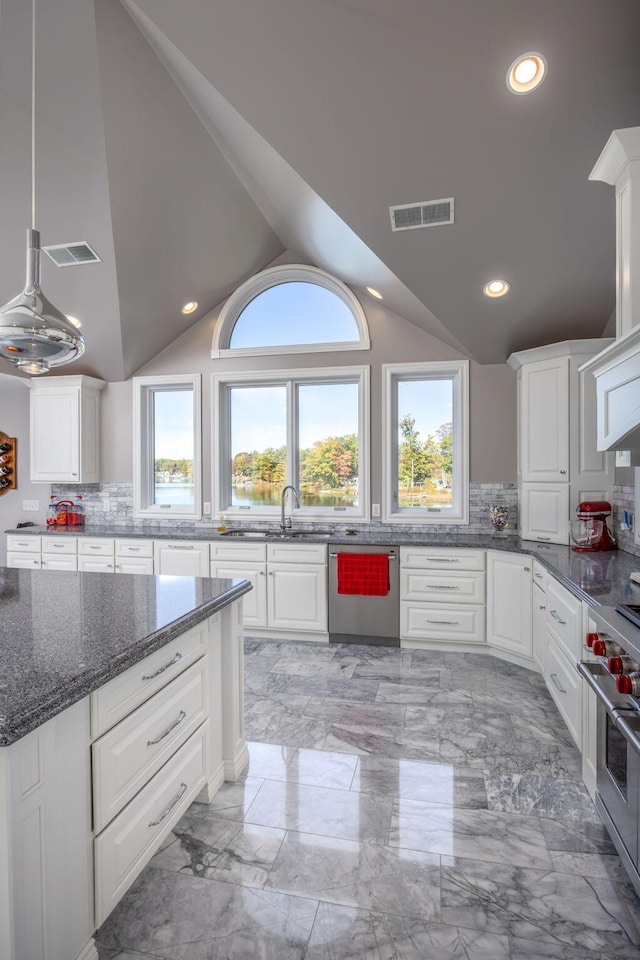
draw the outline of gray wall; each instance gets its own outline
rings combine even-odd
[[[155,358],[136,371],[137,375],[203,373],[203,429],[204,499],[209,501],[211,488],[211,373],[225,370],[252,370],[370,364],[372,374],[371,418],[372,422],[372,500],[380,503],[381,493],[380,471],[377,466],[381,461],[382,363],[445,360],[463,356],[452,348],[368,298],[362,299],[369,325],[372,344],[370,351],[292,355],[274,358],[255,357],[212,360],[210,356],[212,337],[217,311],[202,320]],[[482,366],[473,362],[470,366],[470,481],[475,482],[514,482],[516,478],[516,375],[506,364]],[[132,477],[131,425],[132,421],[132,382],[110,383],[102,392],[103,430],[103,480],[108,481],[130,481]]]
[[[16,382],[15,386],[6,386],[6,378],[0,378],[0,431],[17,439],[17,488],[0,495],[0,530],[4,531],[15,527],[17,522],[29,520],[38,523],[44,522],[51,489],[49,484],[40,483],[34,484],[30,483],[29,446],[29,389],[23,382]],[[23,500],[39,500],[40,508],[37,513],[24,512],[22,508]],[[0,565],[4,564],[6,559],[6,537],[2,536],[0,540]]]

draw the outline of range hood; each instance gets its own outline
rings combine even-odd
[[[640,126],[613,131],[588,179],[603,181],[615,186],[616,206],[616,341],[581,367],[580,371],[589,371],[595,376],[597,387],[597,450],[629,450],[640,452]]]

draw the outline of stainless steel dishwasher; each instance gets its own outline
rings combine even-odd
[[[399,646],[399,561],[397,548],[392,546],[350,545],[331,545],[329,551],[329,641],[337,643],[356,643],[391,646]],[[389,593],[385,596],[368,596],[338,593],[337,562],[337,553],[366,554],[386,554],[389,558]]]

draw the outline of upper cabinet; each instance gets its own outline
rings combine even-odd
[[[100,391],[106,382],[85,376],[64,376],[31,381],[30,410],[30,454],[32,482],[94,483],[100,482]]]
[[[518,476],[520,491],[521,538],[558,543],[568,543],[568,525],[578,503],[585,499],[609,499],[614,476],[613,456],[598,451],[596,440],[596,392],[594,379],[580,371],[580,365],[608,344],[610,340],[582,340],[554,344],[512,354],[508,362],[518,373]]]
[[[615,187],[616,207],[616,342],[585,364],[584,370],[597,381],[597,444],[599,450],[640,450],[640,126],[613,131],[590,176],[591,180],[603,181]]]

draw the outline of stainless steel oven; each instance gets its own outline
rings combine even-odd
[[[591,635],[596,660],[578,664],[580,671],[597,696],[596,776],[597,780],[596,806],[608,830],[638,895],[640,895],[640,699],[635,694],[640,693],[640,630],[610,607],[590,612],[598,628],[597,641],[593,642],[595,635]]]

